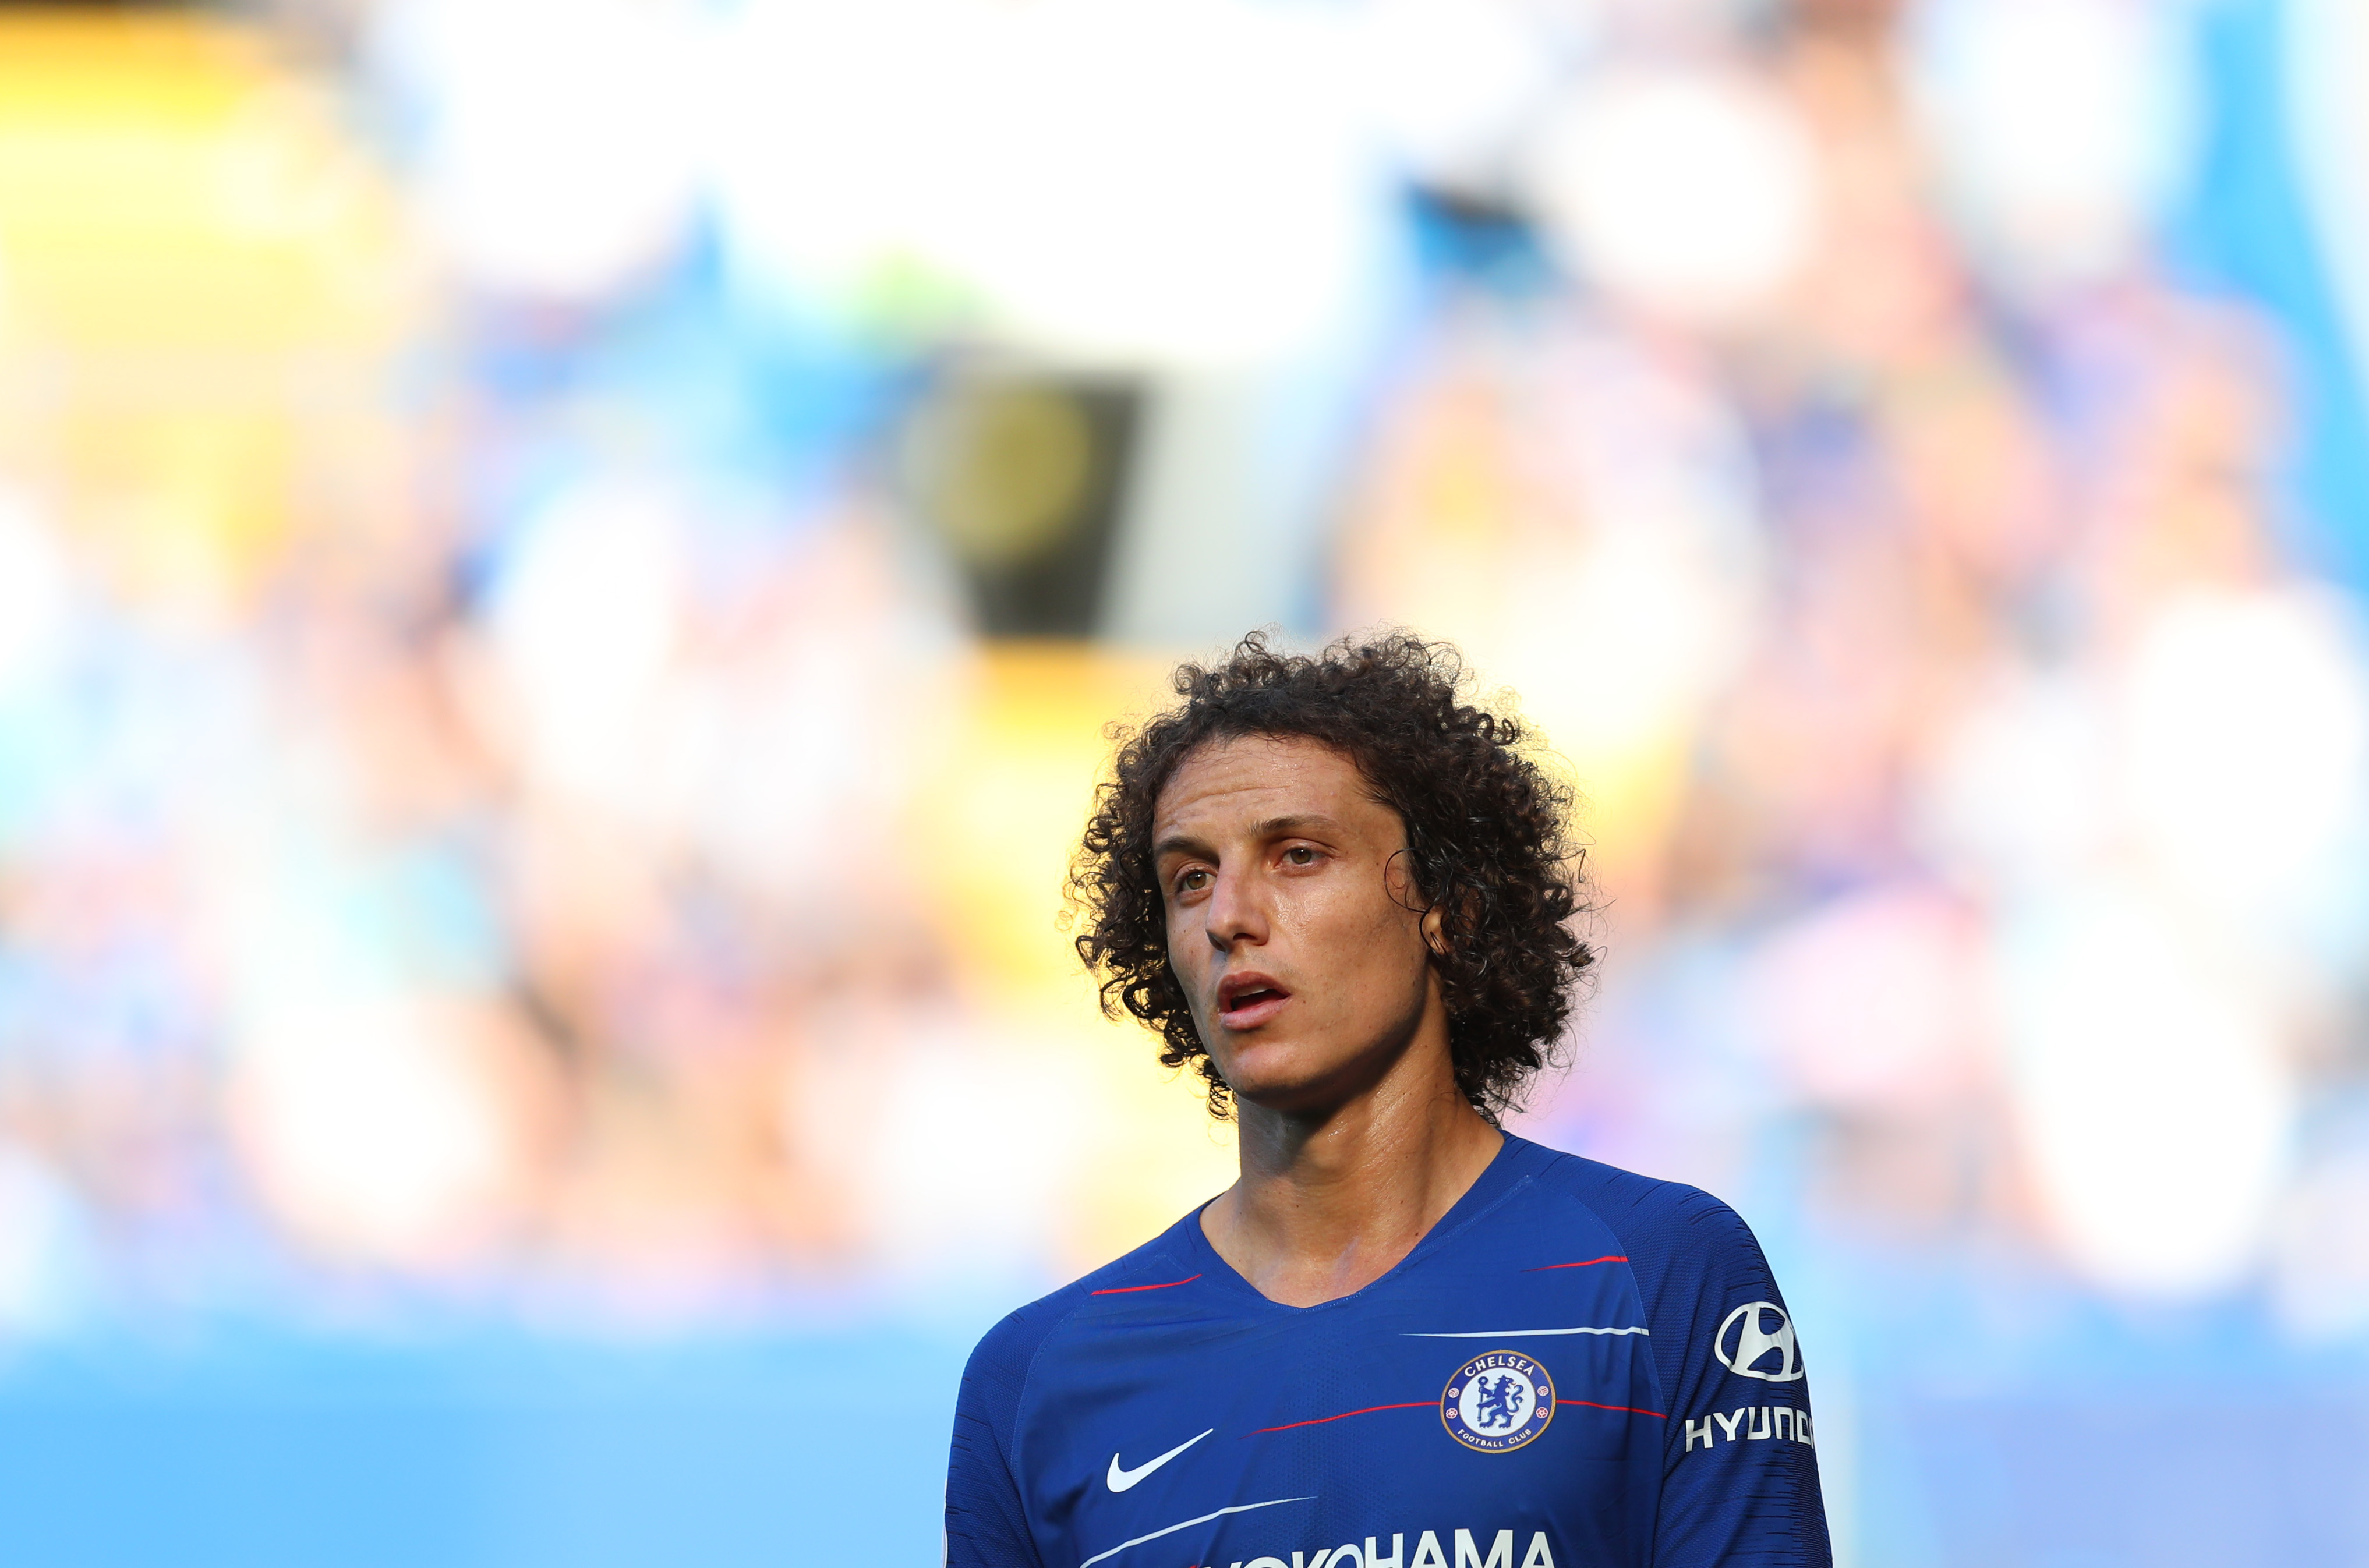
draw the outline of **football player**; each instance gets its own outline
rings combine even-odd
[[[1236,1122],[1240,1174],[1233,1185],[1135,1252],[1004,1319],[971,1356],[959,1396],[946,1495],[947,1561],[963,1568],[1823,1568],[1830,1560],[1802,1358],[1781,1297],[1752,1232],[1715,1197],[1524,1141],[1500,1126],[1562,1036],[1592,952],[1573,928],[1584,904],[1566,794],[1529,756],[1522,725],[1467,701],[1455,650],[1399,633],[1289,657],[1253,635],[1219,664],[1177,670],[1178,703],[1123,738],[1070,874],[1077,947],[1105,995],[1159,1034],[1163,1062],[1198,1070],[1213,1112]]]

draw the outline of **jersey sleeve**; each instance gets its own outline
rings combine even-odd
[[[1020,1400],[1029,1367],[1047,1325],[1031,1320],[1039,1315],[1025,1310],[1004,1320],[978,1345],[966,1368],[957,1398],[945,1492],[945,1562],[952,1568],[1044,1568],[1029,1530],[1012,1452]]]
[[[1622,1232],[1643,1301],[1667,1418],[1663,1482],[1654,1528],[1654,1568],[1830,1568],[1832,1559],[1815,1459],[1815,1433],[1800,1344],[1758,1242],[1739,1216],[1718,1199],[1689,1186],[1634,1179],[1615,1228]]]

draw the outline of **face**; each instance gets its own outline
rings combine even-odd
[[[1276,1110],[1313,1110],[1343,1103],[1377,1082],[1414,1045],[1446,1051],[1445,1016],[1425,940],[1425,919],[1404,867],[1405,831],[1397,812],[1375,800],[1356,766],[1333,749],[1305,738],[1249,737],[1207,744],[1186,756],[1157,799],[1154,816],[1155,866],[1163,890],[1170,965],[1188,998],[1199,1034],[1239,1099]]]

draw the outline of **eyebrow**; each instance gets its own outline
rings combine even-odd
[[[1321,813],[1299,813],[1265,818],[1253,826],[1253,834],[1262,840],[1298,835],[1311,830],[1339,830],[1340,825],[1334,818]]]
[[[1253,824],[1251,830],[1252,836],[1263,841],[1308,832],[1328,830],[1338,831],[1341,826],[1337,820],[1322,813],[1295,813],[1265,818]],[[1212,853],[1207,844],[1198,837],[1180,833],[1164,836],[1154,843],[1152,853],[1155,862],[1173,853],[1200,854],[1206,856]]]

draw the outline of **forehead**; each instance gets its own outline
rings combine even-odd
[[[1395,821],[1395,814],[1372,798],[1371,785],[1348,756],[1323,742],[1302,737],[1244,736],[1212,740],[1194,749],[1177,766],[1158,795],[1154,809],[1155,832],[1193,823],[1207,825],[1226,819],[1261,820],[1277,817],[1321,814],[1349,823],[1373,812]]]

